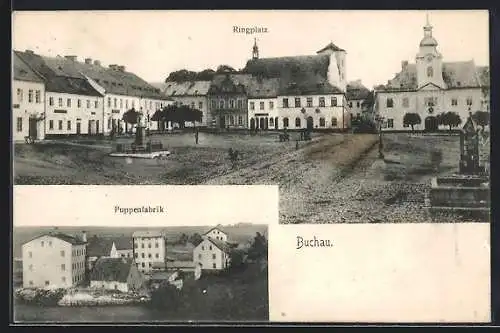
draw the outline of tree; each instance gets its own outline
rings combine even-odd
[[[251,259],[258,260],[263,259],[267,259],[267,251],[268,249],[266,237],[264,236],[258,232],[257,232],[253,242],[251,246],[248,251],[248,257]]]
[[[438,116],[438,124],[446,126],[449,126],[449,130],[451,131],[453,127],[456,127],[461,124],[461,119],[459,115],[457,113],[453,112],[447,112]]]
[[[193,244],[195,246],[199,245],[203,240],[202,236],[198,233],[193,233],[189,238],[189,242]]]
[[[476,111],[473,115],[472,113],[472,118],[478,125],[482,127],[483,131],[486,125],[487,126],[489,124],[490,116],[489,112],[485,111]]]
[[[220,65],[219,67],[218,65],[216,72],[217,74],[229,72],[232,73],[236,72],[236,71],[233,67],[226,65]]]
[[[417,125],[421,124],[421,119],[419,114],[417,113],[406,113],[404,116],[403,120],[403,124],[406,126],[411,126],[412,130],[413,132],[414,130],[414,126]]]
[[[133,108],[124,113],[122,119],[124,121],[129,124],[137,124],[138,120],[138,118],[140,115],[140,113],[138,112]]]
[[[183,69],[181,70],[175,71],[170,73],[168,77],[166,78],[165,82],[176,82],[180,83],[189,81],[193,81],[196,79],[197,73],[193,71],[185,70],[187,69]]]
[[[182,233],[179,237],[177,243],[177,244],[181,244],[184,245],[188,242],[189,238],[185,233]]]
[[[168,121],[174,122],[179,124],[179,127],[184,128],[184,123],[187,121],[192,121],[192,122],[196,121],[201,122],[203,114],[201,110],[194,109],[186,105],[177,106],[175,105],[168,105],[162,110],[163,120]]]
[[[213,78],[215,74],[215,71],[211,69],[206,69],[196,74],[196,80],[203,81],[211,81]]]

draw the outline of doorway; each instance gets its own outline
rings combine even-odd
[[[36,118],[32,117],[30,117],[29,120],[29,124],[28,133],[29,137],[34,139],[38,139],[38,122]]]
[[[433,116],[428,116],[430,117],[425,118],[425,131],[437,131],[438,129],[438,123],[437,118]]]
[[[307,129],[310,131],[312,131],[314,127],[314,122],[312,117],[310,115],[307,119]]]
[[[225,117],[224,116],[220,116],[219,118],[220,124],[220,128],[223,129],[226,127]]]
[[[81,122],[79,121],[77,121],[76,126],[76,134],[79,135],[81,134]]]

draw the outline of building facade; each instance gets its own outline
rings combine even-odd
[[[306,128],[317,129],[345,129],[349,127],[349,120],[345,94],[346,84],[345,51],[331,43],[314,55],[303,56],[268,58],[259,58],[255,54],[242,71],[251,75],[258,80],[264,82],[273,87],[269,80],[277,80],[275,88],[277,92],[273,92],[271,88],[264,90],[272,99],[276,98],[275,112],[268,113],[267,122],[264,115],[264,127],[278,129],[302,129]],[[253,110],[248,110],[252,116],[256,114]],[[261,100],[256,98],[260,107]],[[274,126],[269,126],[271,122],[271,117]],[[262,121],[259,119],[259,129]]]
[[[348,83],[346,89],[347,109],[349,113],[351,121],[354,118],[361,118],[367,120],[374,120],[372,92],[362,84],[361,80],[357,80]]]
[[[133,233],[134,255],[134,259],[138,269],[143,273],[147,273],[153,270],[153,263],[165,263],[166,257],[166,239],[164,234],[160,232],[148,231],[138,231]]]
[[[203,238],[215,239],[215,240],[224,242],[228,242],[228,237],[227,233],[224,232],[220,226],[218,226],[209,230],[202,235]]]
[[[37,237],[27,242],[22,245],[23,275],[23,287],[28,288],[66,288],[74,286],[81,282],[85,278],[86,266],[86,242],[79,238],[60,233],[49,233]]]
[[[186,105],[198,110],[202,111],[202,121],[193,123],[187,122],[185,126],[208,127],[212,125],[211,117],[209,115],[209,111],[208,92],[210,87],[211,81],[190,81],[186,82],[169,82],[163,85],[162,91],[165,96],[173,101],[174,105]]]
[[[213,238],[206,237],[201,243],[197,245],[193,251],[193,261],[195,266],[201,266],[202,270],[214,271],[221,270],[228,268],[230,264],[231,260],[230,256],[231,252],[231,249],[229,245],[223,241],[218,240]]]
[[[424,36],[420,43],[415,64],[409,64],[407,60],[402,62],[400,72],[385,85],[377,86],[376,91],[376,112],[383,119],[382,130],[391,131],[404,131],[411,130],[411,126],[404,123],[405,114],[417,114],[421,122],[414,125],[414,129],[432,131],[448,128],[447,124],[439,124],[438,115],[449,112],[453,112],[459,116],[463,125],[470,113],[478,111],[486,111],[489,104],[484,102],[489,98],[489,92],[485,94],[485,87],[489,85],[489,75],[480,75],[487,67],[477,67],[473,60],[458,62],[443,62],[443,57],[437,50],[438,43],[432,35],[432,27],[428,21],[424,28]]]
[[[27,135],[37,140],[43,140],[45,133],[44,121],[45,111],[45,84],[42,78],[38,75],[15,53],[13,53],[13,84],[11,92],[12,94],[12,141],[24,141]]]
[[[278,93],[279,91],[279,79],[275,78],[259,78],[253,77],[249,82],[247,87],[248,103],[248,122],[250,130],[258,129],[262,130],[273,129],[278,129],[279,123]]]
[[[134,263],[133,260],[124,258],[100,258],[96,263],[90,274],[90,287],[108,290],[117,290],[123,292],[138,291],[144,284],[144,278]]]

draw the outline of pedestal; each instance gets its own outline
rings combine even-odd
[[[145,127],[139,126],[136,129],[135,144],[139,146],[141,146],[144,144],[145,140]]]

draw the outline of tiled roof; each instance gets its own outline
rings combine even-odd
[[[218,240],[215,240],[211,238],[207,238],[207,240],[211,242],[218,248],[222,251],[230,255],[232,248],[228,243]]]
[[[154,231],[149,230],[145,231],[135,231],[132,236],[134,238],[142,238],[159,237],[164,237],[164,234],[160,231]]]
[[[64,74],[64,73],[56,67],[56,70],[45,63],[45,58],[33,53],[14,51],[15,54],[20,58],[34,71],[44,79],[46,91],[90,96],[102,96],[98,91],[93,88],[83,75],[76,73],[71,73],[71,75]]]
[[[442,74],[444,82],[448,88],[475,88],[480,86],[481,82],[481,71],[485,71],[484,67],[476,67],[473,61],[464,61],[462,62],[444,62]],[[397,73],[393,79],[389,81],[387,85],[379,86],[384,90],[417,90],[417,75],[416,64],[407,64],[404,69]]]
[[[24,244],[27,243],[44,236],[48,236],[57,238],[61,240],[69,243],[73,245],[82,245],[87,244],[81,238],[62,233],[58,232],[48,232],[43,234],[42,234],[35,237],[24,243]]]
[[[128,259],[122,258],[99,258],[96,262],[91,272],[90,277],[91,281],[109,281],[126,282],[131,268],[133,264],[133,261]]]
[[[247,93],[249,98],[268,98],[277,97],[279,92],[280,83],[278,78],[266,78],[254,77],[249,82],[247,89]]]
[[[331,42],[329,44],[317,52],[318,53],[328,50],[337,51],[345,51],[345,50],[340,48]]]
[[[218,226],[207,228],[209,229],[205,229],[207,230],[201,234],[204,235],[205,235],[212,231],[212,230],[216,229],[222,232],[227,235],[227,233],[224,229],[224,227],[220,224],[216,225]]]
[[[133,249],[133,239],[130,237],[115,237],[117,238],[113,238],[114,243],[117,250],[129,250]]]
[[[243,72],[251,74],[257,77],[272,78],[279,78],[280,85],[279,90],[279,95],[295,95],[322,94],[341,93],[340,89],[331,85],[328,81],[328,71],[330,63],[330,57],[327,55],[313,55],[309,56],[282,57],[257,59],[249,60]]]
[[[128,250],[133,249],[133,245],[132,238],[128,237],[92,237],[88,239],[87,252],[89,256],[94,256],[98,257],[103,256],[109,256],[114,242],[116,250]]]
[[[44,83],[43,79],[34,72],[19,56],[18,54],[14,52],[12,61],[13,65],[13,76],[14,80],[27,81],[40,83]]]
[[[210,87],[211,81],[193,81],[189,82],[168,82],[163,84],[161,89],[163,93],[167,96],[171,97],[186,96],[202,96],[207,95]]]
[[[350,82],[347,84],[346,91],[346,96],[347,100],[359,100],[366,99],[370,94],[370,90],[363,85],[358,81],[353,81],[355,82]]]
[[[480,81],[483,86],[489,87],[490,85],[490,71],[489,66],[477,66],[477,69]]]
[[[175,269],[190,268],[194,268],[195,266],[193,261],[177,261],[177,260],[175,261],[167,262],[166,267],[167,265],[167,269]]]

